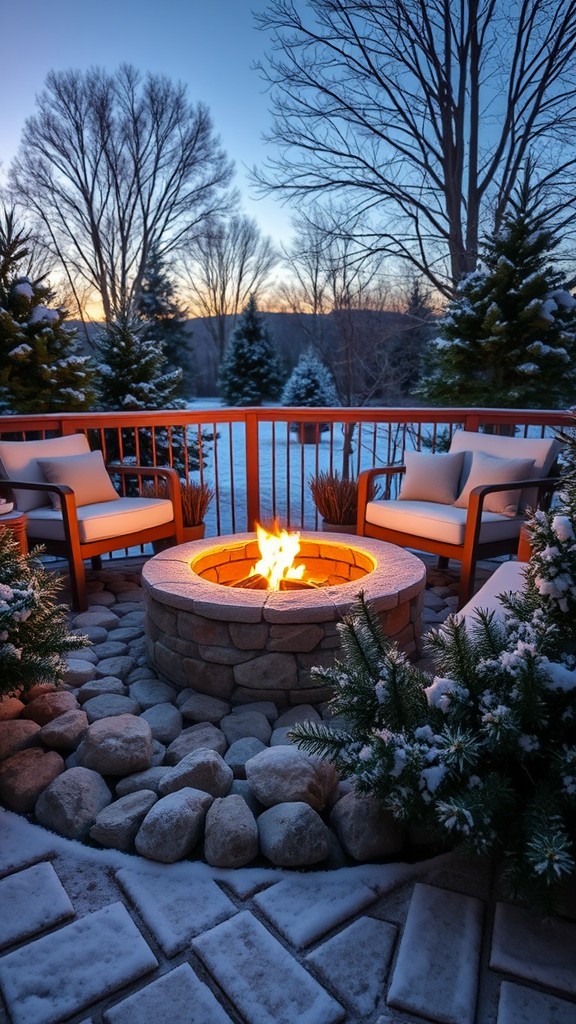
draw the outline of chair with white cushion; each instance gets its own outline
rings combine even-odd
[[[86,610],[87,601],[84,559],[97,559],[101,554],[168,538],[176,544],[182,541],[182,513],[179,481],[176,471],[172,469],[117,465],[105,466],[100,450],[91,451],[85,434],[75,434],[48,439],[31,441],[0,441],[0,491],[9,490],[16,508],[27,515],[27,536],[32,545],[41,543],[48,553],[65,557],[69,563],[73,609]],[[119,480],[136,479],[140,488],[143,479],[161,480],[168,497],[120,496],[115,489],[110,476]]]
[[[405,465],[388,466],[365,471],[359,475],[357,535],[380,539],[461,562],[459,607],[465,604],[472,594],[477,559],[515,553],[527,508],[536,507],[544,493],[550,494],[557,482],[553,469],[560,447],[558,440],[522,438],[457,430],[453,435],[449,453],[405,452]],[[374,480],[381,475],[387,476],[384,500],[374,500]],[[399,473],[404,474],[398,498],[390,499],[392,477]]]

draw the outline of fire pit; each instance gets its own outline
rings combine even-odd
[[[303,564],[303,590],[289,580],[284,589],[275,592],[262,588],[255,571],[261,553],[254,533],[198,541],[171,548],[151,558],[144,567],[142,578],[146,596],[146,630],[149,659],[160,675],[179,688],[189,687],[203,693],[240,702],[271,700],[281,704],[325,701],[331,692],[310,674],[311,667],[331,665],[340,647],[336,624],[351,607],[361,589],[379,615],[386,634],[394,638],[408,654],[414,652],[421,627],[425,579],[425,564],[410,552],[384,542],[342,534],[301,533],[297,563]]]

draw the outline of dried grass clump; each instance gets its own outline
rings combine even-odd
[[[358,486],[356,480],[341,477],[336,473],[322,472],[309,480],[309,486],[314,503],[320,514],[327,523],[347,525],[356,523],[357,513]]]
[[[215,493],[213,487],[202,481],[181,481],[180,486],[183,520],[184,527],[188,527],[200,525],[204,521],[206,513]],[[156,483],[145,483],[143,490],[144,496],[155,496],[165,498],[169,495],[165,481],[160,481]]]

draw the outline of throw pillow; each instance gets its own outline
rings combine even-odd
[[[99,502],[118,500],[119,496],[115,490],[106,470],[101,451],[97,450],[86,455],[63,457],[51,459],[38,459],[38,464],[46,480],[51,483],[68,485],[74,490],[76,503],[78,507]],[[51,501],[53,508],[58,510],[61,508],[60,497],[56,494],[51,494]]]
[[[427,501],[444,504],[453,504],[458,493],[459,483],[464,457],[464,452],[452,454],[444,453],[435,454],[419,452],[405,452],[406,472],[402,481],[399,500]]]
[[[460,495],[454,503],[455,507],[468,508],[470,492],[477,486],[492,484],[509,483],[531,478],[534,465],[534,459],[502,459],[476,450],[472,456],[470,471]],[[490,493],[484,500],[483,510],[511,517],[517,516],[521,489]]]

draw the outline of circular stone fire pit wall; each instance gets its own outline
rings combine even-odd
[[[309,674],[313,666],[332,666],[340,645],[336,626],[362,590],[373,608],[378,612],[386,634],[395,639],[408,654],[414,652],[421,627],[426,572],[422,561],[407,551],[377,540],[331,534],[329,542],[322,534],[302,533],[296,564],[303,560],[307,567],[307,578],[326,579],[329,585],[314,589],[273,592],[230,587],[229,583],[245,578],[260,556],[253,533],[199,541],[170,548],[149,560],[143,568],[142,582],[146,593],[146,631],[149,660],[160,675],[179,688],[189,687],[203,693],[240,702],[271,700],[279,704],[317,703],[329,698],[330,690]]]

